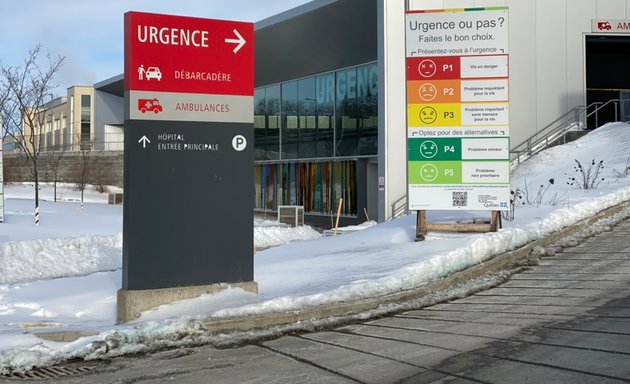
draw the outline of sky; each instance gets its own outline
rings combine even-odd
[[[43,53],[49,52],[53,57],[65,57],[64,65],[54,80],[58,86],[54,92],[55,97],[66,95],[66,88],[75,85],[90,85],[123,73],[123,14],[128,11],[136,11],[229,20],[255,22],[309,2],[312,0],[108,0],[104,1],[84,0],[0,0],[0,62],[6,65],[17,65],[22,63],[29,51],[41,43]]]
[[[356,301],[416,288],[544,237],[630,199],[630,124],[616,123],[604,126],[573,142],[547,149],[515,168],[512,173],[512,189],[521,191],[512,220],[505,220],[499,232],[472,234],[430,231],[423,242],[415,242],[415,213],[387,222],[362,226],[338,236],[324,237],[310,227],[290,228],[271,220],[253,220],[254,235],[257,251],[254,257],[254,279],[258,284],[259,294],[233,289],[161,306],[142,313],[140,319],[116,325],[116,294],[122,282],[122,206],[105,204],[107,197],[90,188],[86,198],[87,204],[81,210],[77,191],[67,184],[58,188],[58,202],[52,202],[52,188],[45,185],[41,191],[41,224],[33,226],[33,186],[29,184],[8,184],[5,189],[5,223],[0,224],[0,374],[53,364],[71,358],[87,359],[106,358],[127,354],[149,352],[159,348],[228,343],[251,337],[261,337],[333,323],[334,319],[321,319],[268,330],[216,335],[203,333],[203,321],[298,310],[316,306]],[[428,222],[470,221],[474,218],[489,218],[489,211],[428,211]],[[586,170],[602,163],[596,188],[586,190],[570,185],[573,178],[581,179],[575,167],[577,159]],[[444,299],[468,293],[501,280],[501,271],[494,275],[437,293]],[[52,342],[37,338],[37,332],[86,331],[92,334],[72,342]],[[630,218],[630,206],[595,226],[602,232],[615,223]],[[564,241],[569,245],[594,233],[591,228]],[[385,314],[377,309],[359,316],[381,316]],[[405,302],[383,307],[403,309]]]

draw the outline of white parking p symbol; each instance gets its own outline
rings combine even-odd
[[[243,151],[247,146],[247,141],[245,137],[241,135],[238,135],[233,138],[232,142],[233,148],[237,151]]]

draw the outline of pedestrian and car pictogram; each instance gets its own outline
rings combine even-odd
[[[156,79],[160,81],[162,77],[162,74],[159,68],[155,66],[151,66],[146,69],[145,69],[144,65],[140,65],[137,70],[138,74],[138,80],[147,80]]]
[[[146,71],[146,75],[145,75],[147,80],[153,79],[157,79],[159,81],[161,80],[162,76],[160,69],[157,67],[149,67]]]

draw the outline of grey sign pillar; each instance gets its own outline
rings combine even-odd
[[[125,15],[125,134],[123,236],[123,281],[118,296],[118,321],[126,321],[136,318],[145,310],[177,300],[214,292],[232,286],[256,292],[253,267],[253,25],[244,23],[130,12]],[[151,27],[160,32],[152,36]]]

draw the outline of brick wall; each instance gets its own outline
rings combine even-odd
[[[87,156],[86,178],[88,184],[101,185],[123,186],[123,169],[124,159],[122,151],[92,151]],[[57,168],[57,182],[77,183],[81,177],[81,172],[84,160],[81,152],[75,152],[53,153],[40,153],[38,160],[38,170],[40,182],[54,182],[54,165],[59,159],[59,164]],[[26,182],[33,181],[31,168],[24,155],[16,154],[4,154],[4,182]]]

